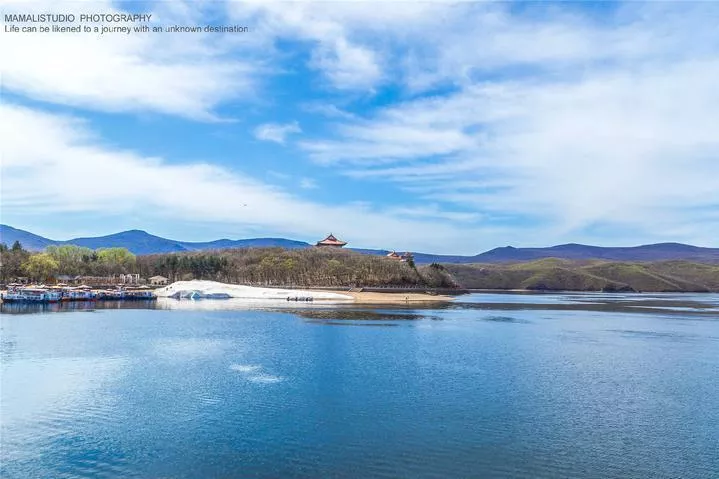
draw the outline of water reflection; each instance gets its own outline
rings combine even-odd
[[[719,337],[707,335],[702,335],[685,332],[669,331],[650,331],[640,330],[618,329],[612,329],[607,331],[619,334],[626,337],[632,337],[640,339],[653,339],[679,341],[703,341],[707,340],[712,341],[719,341]]]
[[[384,307],[256,304],[200,301],[145,304],[103,302],[26,308],[25,315],[5,314],[0,318],[2,365],[0,478],[145,477],[186,479],[230,477],[295,478],[318,477],[477,477],[515,478],[676,477],[699,479],[715,476],[719,466],[716,445],[719,438],[719,357],[716,353],[719,324],[707,311],[672,311],[652,304],[667,315],[656,315],[615,295],[616,301],[567,301],[563,304],[541,303],[524,294],[525,302],[482,303],[482,294],[437,307]],[[26,314],[33,308],[37,313],[59,311],[95,311],[91,314]],[[655,298],[651,301],[678,301],[676,297]]]
[[[459,309],[515,311],[525,310],[542,311],[580,311],[622,313],[641,313],[654,315],[681,314],[688,317],[719,318],[719,309],[715,305],[715,297],[708,297],[701,301],[694,298],[685,300],[675,298],[643,300],[638,298],[615,297],[601,298],[591,298],[591,302],[587,297],[576,298],[570,301],[553,302],[533,302],[534,298],[530,296],[522,296],[525,302],[515,301],[505,303],[493,302],[483,302],[481,295],[473,295],[472,301],[461,301],[446,306],[451,309]]]
[[[301,317],[310,319],[319,320],[325,319],[328,320],[395,320],[414,321],[424,319],[430,319],[427,314],[420,312],[411,312],[389,311],[366,309],[311,309],[313,310],[296,311],[295,314]]]
[[[525,293],[477,293],[457,297],[455,301],[447,303],[400,305],[385,305],[381,311],[368,306],[344,302],[324,302],[303,303],[253,299],[197,300],[178,300],[170,298],[159,298],[153,301],[116,301],[66,302],[47,304],[28,304],[6,303],[0,305],[0,313],[11,314],[25,314],[103,310],[110,309],[145,309],[195,311],[225,311],[256,310],[292,312],[309,319],[395,319],[414,320],[426,318],[425,311],[466,310],[489,310],[508,311],[537,310],[552,311],[579,311],[658,314],[681,314],[688,317],[719,318],[719,294],[646,294],[570,293],[557,294]],[[441,315],[435,315],[430,319],[441,319]]]
[[[506,316],[485,316],[480,318],[481,321],[495,322],[500,323],[523,323],[525,324],[530,322],[526,320],[514,317]]]
[[[123,301],[103,301],[74,301],[51,303],[4,303],[0,305],[0,313],[13,314],[28,314],[85,311],[92,311],[98,309],[155,309],[157,306],[155,301],[147,300]]]
[[[399,327],[400,324],[392,322],[386,322],[374,320],[372,321],[367,321],[347,320],[343,321],[333,320],[309,320],[305,323],[312,324],[317,324],[327,326],[358,326],[381,327]]]

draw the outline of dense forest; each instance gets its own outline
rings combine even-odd
[[[402,262],[379,256],[367,255],[347,250],[311,248],[307,249],[249,248],[136,256],[123,248],[106,248],[95,250],[71,245],[49,246],[43,253],[29,253],[18,242],[11,247],[0,245],[0,281],[5,283],[19,277],[27,277],[35,281],[49,281],[60,275],[104,276],[125,273],[139,273],[144,279],[161,274],[172,281],[198,279],[212,280],[238,284],[272,286],[359,287],[425,287],[449,288],[456,287],[449,274],[439,265],[416,267],[413,262]]]
[[[338,287],[406,287],[591,291],[694,292],[719,292],[719,265],[677,261],[644,262],[578,261],[549,258],[530,262],[491,264],[436,264],[417,266],[412,262],[402,262],[381,256],[369,255],[342,249],[309,248],[301,249],[263,248],[248,248],[135,256],[124,248],[105,248],[96,250],[70,245],[50,246],[42,253],[29,253],[17,242],[10,247],[0,244],[0,282],[7,283],[19,277],[26,277],[39,282],[51,281],[59,275],[103,276],[138,272],[143,279],[158,275],[167,277],[170,281],[200,279],[259,286]]]
[[[144,277],[162,275],[174,280],[209,279],[230,283],[251,285],[282,286],[363,287],[425,287],[452,288],[456,286],[442,266],[434,265],[417,267],[411,262],[402,262],[384,257],[363,254],[347,250],[318,248],[298,249],[266,248],[244,248],[205,252],[194,252],[137,256],[137,272]]]
[[[508,289],[587,291],[685,292],[719,292],[719,265],[696,263],[683,261],[636,262],[580,261],[562,260],[551,258],[528,262],[507,264],[472,264],[468,265],[446,264],[446,269],[462,287],[473,289]]]

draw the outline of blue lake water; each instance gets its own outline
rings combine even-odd
[[[137,304],[72,305],[73,309],[12,307],[4,305],[0,316],[2,368],[0,399],[1,478],[141,477],[146,478],[493,477],[504,478],[719,478],[719,297],[715,295],[475,295],[460,297],[454,304],[425,308],[386,308],[298,305],[282,309],[260,304],[249,308],[228,301],[162,302],[147,310]]]

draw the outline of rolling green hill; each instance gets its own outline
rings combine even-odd
[[[461,287],[473,289],[517,289],[540,290],[594,291],[690,292],[719,292],[719,266],[683,261],[668,261],[644,263],[593,261],[574,261],[549,258],[530,262],[510,264],[447,264],[443,265]]]

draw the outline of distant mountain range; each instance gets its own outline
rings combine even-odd
[[[189,242],[177,241],[156,236],[140,230],[131,230],[105,236],[80,238],[63,241],[53,240],[22,230],[5,225],[0,225],[0,242],[10,246],[17,240],[27,249],[33,251],[42,250],[51,245],[74,245],[96,249],[106,247],[123,247],[136,254],[140,255],[158,253],[167,253],[219,249],[251,247],[268,247],[301,248],[310,246],[305,242],[279,238],[260,238],[233,240],[223,239],[207,242]]]
[[[453,263],[457,264],[522,262],[548,258],[575,260],[601,259],[615,261],[652,261],[683,260],[710,263],[719,263],[719,248],[706,248],[677,243],[662,243],[631,247],[602,247],[577,244],[568,244],[542,248],[516,248],[509,246],[496,248],[474,256],[446,255],[438,255],[425,253],[414,253],[416,263]],[[0,225],[0,242],[11,245],[17,240],[28,250],[42,250],[50,245],[71,244],[95,249],[105,247],[124,247],[138,255],[158,253],[167,253],[232,248],[255,247],[303,248],[311,246],[306,242],[281,238],[259,238],[232,240],[224,239],[207,242],[183,242],[155,236],[140,230],[131,230],[110,235],[97,237],[77,238],[65,241],[52,240],[32,233],[5,225]],[[385,255],[389,250],[353,249],[366,254]]]

